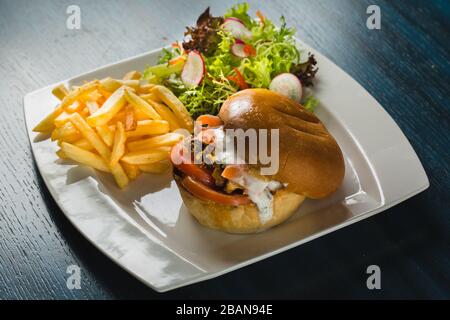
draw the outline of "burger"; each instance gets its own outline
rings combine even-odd
[[[232,233],[253,233],[263,231],[287,220],[301,205],[306,198],[319,199],[326,197],[335,192],[342,183],[345,171],[343,156],[339,146],[336,141],[317,117],[298,103],[278,93],[265,89],[247,89],[234,94],[223,103],[218,116],[201,116],[196,121],[202,125],[199,131],[172,148],[171,159],[174,166],[174,177],[185,205],[191,214],[203,225],[210,228]],[[262,143],[262,134],[256,134],[257,140],[246,144],[244,157],[236,155],[236,139],[226,139],[229,131],[249,132],[248,130],[267,133],[270,143]],[[268,164],[262,160],[262,147],[267,147],[268,154],[277,156],[277,170],[266,174],[261,174]],[[277,139],[273,139],[276,133]]]

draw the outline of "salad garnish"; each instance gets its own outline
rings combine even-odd
[[[142,77],[152,83],[162,84],[170,88],[186,107],[190,114],[194,119],[203,114],[216,115],[224,101],[235,92],[248,88],[270,88],[273,79],[282,74],[291,74],[296,77],[283,76],[283,86],[280,86],[279,77],[275,86],[279,91],[303,103],[304,107],[312,111],[319,102],[313,96],[301,97],[301,87],[312,87],[318,68],[314,55],[298,49],[294,36],[295,30],[287,27],[284,17],[280,18],[279,28],[258,10],[256,19],[248,14],[249,6],[246,2],[231,7],[223,17],[212,16],[208,7],[200,16],[195,26],[187,27],[183,43],[174,43],[171,49],[166,49],[157,66],[147,67]],[[204,70],[195,70],[192,63],[185,62],[191,52],[201,55],[203,65],[198,57],[195,64]],[[283,92],[284,88],[288,88],[291,92]],[[302,86],[298,89],[298,80]],[[292,88],[296,89],[293,95]]]

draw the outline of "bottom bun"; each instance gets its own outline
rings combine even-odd
[[[281,223],[288,219],[304,201],[305,197],[285,190],[286,189],[279,190],[274,194],[273,205],[273,214],[271,219],[262,225],[259,216],[259,211],[255,204],[249,204],[237,206],[225,205],[211,201],[199,199],[186,190],[176,178],[176,180],[181,196],[190,213],[197,219],[200,224],[210,228],[231,233],[254,233],[263,231]]]

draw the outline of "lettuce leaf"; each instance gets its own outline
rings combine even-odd
[[[311,54],[305,63],[300,63],[300,56],[304,54],[298,50],[294,36],[296,30],[287,27],[284,17],[280,17],[279,28],[273,22],[266,18],[263,23],[248,14],[249,6],[246,2],[231,7],[223,17],[213,17],[209,11],[209,7],[199,18],[195,27],[188,27],[186,34],[188,38],[182,43],[185,50],[195,49],[202,53],[205,63],[207,73],[200,85],[194,88],[185,88],[177,72],[165,77],[158,76],[159,81],[173,90],[194,118],[204,113],[217,114],[222,103],[231,95],[240,89],[237,84],[230,80],[237,70],[241,73],[249,87],[260,88],[268,88],[272,79],[279,74],[289,72],[295,74],[305,87],[311,85],[317,71],[315,58]],[[219,26],[226,17],[234,17],[240,19],[252,33],[251,39],[246,39],[246,44],[255,48],[256,55],[245,58],[238,58],[232,54],[231,48],[235,41],[234,37]],[[170,50],[165,52],[159,63],[165,63],[181,53]],[[318,102],[314,97],[310,96],[305,101],[305,107],[312,111]],[[144,76],[154,76],[149,67]]]
[[[196,50],[203,53],[204,55],[209,56],[213,55],[216,47],[220,40],[218,33],[223,22],[223,17],[214,17],[210,14],[209,7],[198,17],[195,27],[187,27],[187,31],[185,33],[185,37],[187,38],[183,43],[183,48],[188,51],[191,50]]]
[[[313,112],[319,103],[319,102],[313,95],[309,95],[305,100],[302,105],[303,105],[303,107],[312,112]]]
[[[224,18],[228,18],[232,17],[240,19],[244,24],[247,28],[251,29],[256,23],[250,16],[248,13],[249,8],[249,4],[247,3],[239,3],[241,4],[237,4],[233,5],[230,9],[228,9],[224,16]]]

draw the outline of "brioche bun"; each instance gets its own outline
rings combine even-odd
[[[210,201],[197,198],[184,188],[176,176],[176,180],[182,199],[188,210],[196,219],[202,225],[212,229],[219,230],[231,233],[257,233],[268,229],[285,221],[294,213],[306,197],[288,191],[284,189],[278,190],[273,197],[273,214],[271,219],[265,223],[260,222],[258,207],[254,204],[249,204],[237,206],[225,205]]]
[[[279,171],[270,178],[288,184],[288,190],[307,197],[316,199],[325,197],[336,191],[341,184],[345,173],[345,167],[342,153],[337,143],[319,119],[311,112],[305,109],[298,103],[278,93],[265,89],[247,89],[234,94],[224,102],[218,116],[223,120],[225,129],[229,128],[246,130],[250,128],[259,129],[279,129]]]

